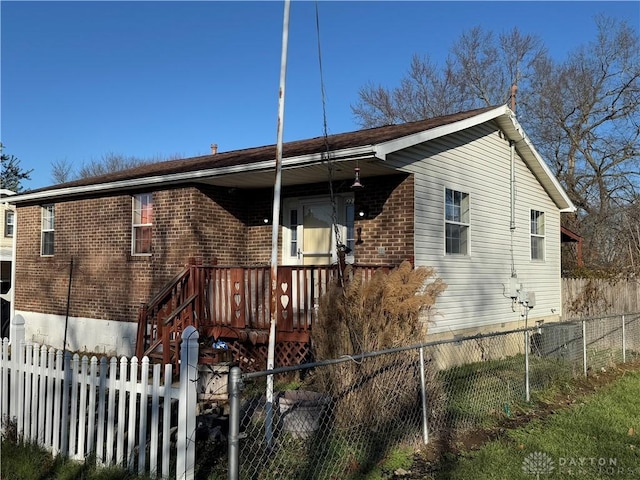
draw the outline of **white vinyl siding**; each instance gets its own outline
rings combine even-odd
[[[430,332],[449,332],[465,328],[484,327],[522,320],[519,311],[514,312],[510,298],[505,295],[513,265],[519,281],[527,291],[536,292],[536,307],[529,312],[529,320],[560,313],[561,308],[560,267],[560,214],[558,209],[523,161],[516,154],[515,165],[515,229],[512,236],[510,228],[510,145],[489,123],[436,140],[387,156],[388,163],[414,175],[415,195],[415,264],[433,267],[448,287],[437,301]],[[470,255],[446,255],[445,237],[442,232],[442,220],[445,216],[443,197],[445,188],[467,193],[472,201]],[[532,262],[530,248],[530,212],[532,208],[545,212],[545,262]]]

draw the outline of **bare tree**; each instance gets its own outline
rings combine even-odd
[[[442,73],[428,56],[420,57],[414,54],[408,74],[401,80],[400,86],[392,90],[371,83],[359,90],[359,102],[352,106],[352,110],[362,126],[366,128],[383,125],[409,122],[472,108],[476,106],[476,102],[469,100],[459,93],[459,85],[452,60],[448,60]]]
[[[517,85],[518,116],[539,149],[579,210],[568,226],[585,236],[585,251],[592,267],[619,270],[633,261],[639,272],[637,228],[633,228],[633,219],[637,220],[640,180],[640,62],[638,33],[625,22],[598,15],[595,20],[599,32],[594,40],[573,52],[563,61],[552,61],[538,36],[524,35],[516,29],[496,36],[477,27],[465,32],[453,46],[444,68],[439,69],[426,58],[414,57],[409,73],[394,90],[369,85],[359,91],[359,100],[351,109],[362,126],[369,127],[426,118],[473,108],[507,103],[511,85]]]
[[[177,154],[165,157],[157,156],[146,159],[114,153],[107,153],[99,159],[93,159],[88,162],[84,163],[76,170],[73,165],[66,159],[55,161],[51,163],[52,171],[52,180],[56,183],[63,183],[77,179],[93,177],[137,167],[145,164],[154,163],[175,159],[182,158],[182,156]]]
[[[620,226],[637,205],[640,182],[640,63],[638,34],[625,23],[601,16],[596,19],[598,34],[595,41],[571,53],[566,61],[557,64],[548,59],[538,64],[533,86],[536,93],[528,107],[531,136],[578,208],[577,219],[596,267],[619,268],[625,266],[628,236],[620,239]]]
[[[53,182],[57,184],[65,183],[72,180],[73,170],[73,165],[66,158],[53,161],[51,164],[52,170],[51,177]]]
[[[443,66],[439,67],[427,56],[414,55],[408,73],[401,79],[399,87],[391,89],[371,83],[360,89],[359,99],[351,108],[359,124],[366,128],[377,126],[414,121],[480,107],[503,104],[507,101],[512,83],[524,83],[529,78],[538,59],[546,55],[539,37],[524,35],[516,28],[497,37],[478,26],[462,35],[454,45]]]

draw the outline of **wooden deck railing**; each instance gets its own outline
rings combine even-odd
[[[176,363],[179,357],[179,347],[181,332],[189,325],[193,325],[203,335],[215,338],[237,338],[255,343],[266,343],[271,319],[271,297],[270,266],[243,267],[239,266],[191,265],[174,279],[146,305],[140,308],[136,354],[139,358],[146,355],[166,363]],[[277,340],[298,339],[308,338],[319,300],[338,273],[336,265],[324,266],[279,266],[277,270],[276,297]],[[354,265],[354,271],[363,270],[366,278],[370,277],[376,269],[391,267],[384,265]]]

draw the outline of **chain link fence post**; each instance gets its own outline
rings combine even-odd
[[[586,378],[587,376],[587,348],[586,327],[586,321],[582,320],[582,329],[583,351],[583,373]]]
[[[422,405],[423,439],[425,446],[429,442],[428,419],[428,412],[427,397],[425,377],[424,354],[424,347],[420,347],[419,351],[420,361],[420,375],[421,389]]]
[[[529,329],[527,328],[524,332],[524,339],[525,343],[524,347],[525,351],[525,396],[526,402],[530,402],[530,394],[529,361],[530,342],[529,335]]]
[[[623,313],[622,318],[622,362],[626,364],[626,339],[625,320],[625,316]]]
[[[240,420],[240,393],[242,389],[242,370],[237,366],[233,366],[230,370],[228,378],[229,414],[228,452],[228,471],[227,480],[238,480],[239,470],[239,458]]]

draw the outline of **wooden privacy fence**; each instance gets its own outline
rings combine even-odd
[[[627,312],[640,312],[640,279],[603,279],[581,278],[562,278],[563,317],[567,318],[574,318],[591,317],[601,315],[621,314]]]
[[[84,460],[92,456],[100,467],[117,465],[137,474],[146,474],[160,478],[193,479],[195,458],[195,417],[197,397],[198,332],[189,326],[182,335],[180,384],[172,385],[172,365],[150,364],[148,357],[127,359],[82,357],[43,346],[22,343],[18,346],[9,345],[7,339],[3,339],[0,362],[0,410],[2,414],[3,428],[7,428],[7,421],[14,422],[20,439],[42,446],[55,455],[63,455],[76,460]]]

